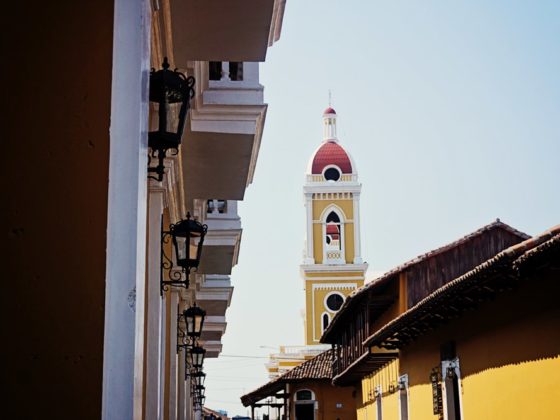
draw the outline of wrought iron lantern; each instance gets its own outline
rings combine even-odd
[[[186,327],[186,332],[187,336],[192,338],[196,337],[200,337],[202,330],[206,314],[204,310],[194,304],[194,305],[183,311],[183,316],[185,321]]]
[[[162,231],[162,259],[161,292],[165,291],[169,285],[174,286],[189,287],[189,274],[192,269],[197,269],[199,265],[201,256],[204,239],[208,228],[206,224],[202,224],[196,220],[192,219],[188,212],[186,218],[175,224],[171,224],[168,231]],[[175,261],[177,266],[182,267],[180,272],[174,270],[174,265],[172,259],[165,254],[164,249],[170,238],[175,250]],[[168,280],[164,280],[163,272],[166,269],[168,273]]]
[[[191,378],[193,383],[195,387],[204,385],[206,374],[199,370],[197,371],[191,372]]]
[[[168,150],[175,150],[174,154],[178,154],[178,148],[181,142],[188,110],[190,106],[190,101],[194,96],[194,89],[195,79],[191,76],[187,77],[176,69],[172,71],[166,56],[162,64],[162,69],[157,71],[153,67],[150,76],[149,99],[156,107],[157,117],[150,127],[148,138],[148,144],[152,151],[152,157],[155,157],[157,151],[158,165],[154,168],[148,167],[148,172],[155,172],[157,176],[149,176],[158,181],[162,181],[164,173],[164,160]]]
[[[205,392],[205,386],[203,385],[195,385],[193,389],[193,394],[196,395],[200,396],[204,396]]]
[[[191,366],[196,369],[202,369],[203,364],[206,351],[205,349],[199,346],[195,346],[189,350],[191,361]]]

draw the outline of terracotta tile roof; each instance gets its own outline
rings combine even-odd
[[[205,416],[213,416],[218,420],[230,420],[230,418],[218,412],[207,407],[202,407],[203,418]]]
[[[333,319],[321,337],[321,342],[326,343],[331,333],[337,326],[339,319],[344,315],[346,310],[353,305],[355,301],[358,301],[360,297],[364,296],[368,290],[374,289],[384,284],[395,276],[417,264],[419,264],[430,258],[443,253],[461,245],[474,238],[492,229],[499,228],[503,229],[517,236],[522,239],[527,240],[530,236],[496,219],[496,221],[486,225],[448,244],[418,256],[392,269],[373,281],[368,283],[352,292],[345,300],[341,308],[335,315]]]
[[[333,359],[332,350],[328,350],[292,369],[280,377],[286,382],[297,380],[320,379],[332,379],[332,363]]]
[[[285,385],[289,383],[299,382],[307,380],[332,380],[332,350],[328,350],[294,368],[251,392],[246,394],[241,397],[241,401],[244,406],[248,406],[267,397],[277,393],[284,389]]]
[[[511,277],[523,266],[540,257],[553,255],[558,264],[560,257],[560,224],[541,234],[508,248],[470,271],[443,286],[428,296],[399,316],[386,324],[365,340],[364,345],[374,345],[392,348],[386,344],[393,342],[397,348],[400,339],[403,344],[407,343],[401,337],[413,338],[422,334],[425,328],[416,328],[414,324],[424,324],[428,323],[433,325],[444,322],[452,304],[453,316],[457,315],[465,310],[473,308],[473,299],[470,299],[469,294],[475,292],[477,299],[485,299],[480,293],[481,287],[490,289],[489,299],[495,293],[505,290],[512,281]]]
[[[314,155],[312,163],[312,174],[321,174],[326,166],[331,165],[337,165],[344,174],[352,174],[352,166],[350,158],[344,148],[334,141],[327,141],[321,145]]]

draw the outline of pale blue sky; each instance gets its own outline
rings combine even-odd
[[[255,178],[239,208],[244,228],[239,263],[233,272],[234,295],[227,315],[228,325],[224,340],[223,357],[207,361],[207,407],[227,409],[230,415],[248,413],[239,402],[239,396],[267,382],[264,359],[231,357],[226,355],[267,356],[271,349],[259,346],[303,345],[303,284],[299,274],[305,229],[302,189],[307,159],[321,141],[321,114],[328,104],[328,89],[332,90],[341,144],[353,155],[363,187],[361,209],[363,255],[373,271],[383,271],[491,222],[496,218],[532,235],[560,222],[560,1],[302,1],[288,0],[280,42],[269,49],[266,63],[261,65],[261,79],[269,107]]]

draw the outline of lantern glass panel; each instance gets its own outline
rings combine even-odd
[[[189,256],[188,256],[191,261],[196,261],[197,259],[198,248],[197,244],[193,243],[191,243],[189,247]],[[198,241],[197,242],[198,244]]]
[[[206,351],[206,350],[201,347],[196,346],[192,349],[190,353],[191,353],[191,357],[192,365],[194,368],[202,368]]]
[[[202,372],[198,372],[192,375],[192,377],[193,381],[195,386],[200,386],[204,384],[205,379],[206,375]]]
[[[184,317],[187,329],[187,335],[191,337],[199,337],[201,334],[203,326],[205,315],[205,311],[200,308],[196,306],[194,306],[182,312]]]
[[[187,238],[185,237],[176,237],[176,244],[177,262],[181,267],[182,265],[182,261],[186,260],[188,256],[187,253],[188,248],[186,242]]]
[[[179,115],[182,105],[181,101],[172,103],[166,102],[151,102],[152,111],[150,121],[150,126],[149,128],[150,132],[158,132],[164,135],[164,133],[179,133]]]
[[[200,315],[198,315],[194,317],[194,322],[193,331],[196,335],[200,335],[202,330],[203,317]]]

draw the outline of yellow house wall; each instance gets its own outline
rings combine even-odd
[[[375,394],[376,387],[380,386],[382,394],[381,399],[383,420],[397,420],[399,416],[397,384],[399,375],[399,361],[396,359],[374,374],[365,377],[361,382],[362,398],[360,408],[358,408],[359,414],[357,414],[358,418],[365,420],[376,419],[377,401]]]
[[[489,420],[494,419],[558,419],[558,402],[560,398],[560,307],[556,302],[560,291],[560,283],[557,278],[550,277],[523,282],[517,290],[507,293],[454,321],[448,323],[401,350],[400,372],[409,374],[411,418],[416,420],[437,418],[432,411],[432,400],[429,376],[432,367],[441,366],[439,350],[441,344],[451,340],[455,341],[460,366],[462,411],[465,419]]]
[[[318,222],[326,208],[333,204],[339,207],[343,212],[347,220],[353,220],[354,216],[353,211],[353,199],[344,199],[342,200],[313,200],[313,220]],[[354,222],[344,223],[344,235],[345,259],[348,264],[353,262],[355,253],[354,248]],[[313,223],[313,234],[314,256],[315,262],[320,265],[323,261],[323,234],[322,223]]]
[[[560,418],[559,404],[560,400],[560,358],[528,362],[485,371],[479,374],[469,376],[462,381],[463,390],[464,417],[476,419],[547,419]],[[491,392],[491,390],[508,390],[507,396],[504,392]]]

